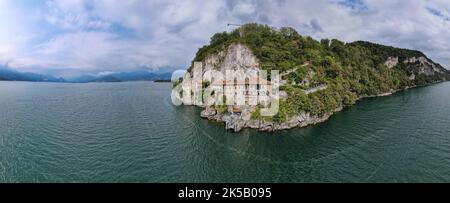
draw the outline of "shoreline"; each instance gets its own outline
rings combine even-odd
[[[342,111],[346,108],[350,106],[342,106],[337,108],[333,111],[325,114],[321,116],[311,116],[310,113],[304,113],[293,117],[288,121],[281,123],[270,122],[258,120],[248,120],[238,119],[238,117],[234,115],[221,115],[217,114],[213,115],[209,115],[205,114],[206,108],[198,106],[203,109],[200,116],[205,119],[216,122],[225,124],[226,130],[232,130],[237,133],[244,129],[252,129],[257,130],[261,132],[271,132],[294,129],[295,128],[303,128],[316,125],[327,121],[335,114]],[[432,83],[421,85],[412,86],[397,90],[393,90],[390,92],[383,93],[376,95],[362,96],[358,97],[357,102],[351,106],[364,99],[370,98],[385,97],[390,96],[399,92],[417,88],[424,87],[446,82],[450,81],[437,81]]]

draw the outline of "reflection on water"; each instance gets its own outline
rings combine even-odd
[[[145,82],[123,83],[61,84],[41,83],[0,82],[0,164],[0,182],[446,182],[450,181],[450,82],[406,91],[389,97],[366,99],[336,115],[325,123],[307,128],[269,133],[247,130],[237,133],[224,130],[224,125],[199,118],[200,108],[188,106],[173,106],[170,101],[170,84]]]

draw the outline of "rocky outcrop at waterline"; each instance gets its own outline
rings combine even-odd
[[[440,65],[434,62],[422,53],[418,51],[397,48],[365,42],[344,43],[337,40],[325,40],[317,41],[309,37],[300,35],[294,30],[290,28],[275,29],[264,25],[250,24],[243,26],[234,32],[216,34],[211,40],[210,45],[201,48],[194,59],[195,63],[200,61],[203,68],[201,74],[209,75],[213,70],[220,74],[229,71],[254,71],[258,72],[276,70],[280,72],[280,86],[278,90],[264,92],[258,89],[258,94],[277,95],[278,112],[271,116],[263,116],[258,112],[274,101],[264,105],[208,105],[204,103],[189,103],[202,107],[201,117],[211,120],[224,123],[226,128],[237,132],[245,128],[269,131],[283,130],[312,125],[326,121],[335,113],[363,98],[377,96],[386,96],[407,88],[442,82],[450,79],[450,73]],[[211,81],[193,82],[193,71],[192,66],[183,80],[183,86],[213,86],[218,84],[226,89],[233,80],[216,80],[210,76]],[[254,81],[265,81],[258,78],[246,80],[242,83],[234,80],[236,90],[240,84],[246,88]],[[192,92],[194,98],[198,92]]]
[[[228,130],[232,130],[238,132],[245,128],[256,129],[260,131],[270,131],[285,130],[290,129],[298,127],[304,127],[321,123],[329,119],[334,113],[328,113],[324,115],[320,116],[313,116],[309,113],[305,113],[292,117],[289,121],[281,123],[277,123],[272,121],[258,120],[251,119],[247,120],[238,115],[230,114],[222,115],[224,114],[218,114],[214,111],[206,109],[202,111],[201,116],[202,117],[213,121],[225,123],[225,128]],[[342,107],[335,110],[336,113],[342,110]]]

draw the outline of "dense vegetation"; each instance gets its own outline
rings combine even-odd
[[[448,73],[427,77],[419,74],[419,64],[403,64],[404,60],[414,57],[426,57],[422,52],[385,46],[361,41],[350,43],[345,43],[335,39],[323,39],[318,41],[308,36],[301,36],[298,32],[291,28],[274,29],[266,25],[248,24],[230,33],[225,32],[216,34],[211,38],[210,44],[199,49],[194,61],[203,61],[209,55],[225,49],[233,43],[242,43],[251,48],[256,56],[260,60],[261,68],[269,71],[274,69],[284,71],[295,69],[296,71],[284,78],[290,82],[281,88],[287,91],[289,96],[287,100],[280,102],[280,113],[272,119],[278,122],[283,122],[291,116],[304,112],[309,112],[314,115],[321,115],[332,112],[337,108],[353,104],[360,97],[380,94],[413,86],[422,85],[450,78]],[[316,92],[306,95],[304,90],[324,84],[329,87],[325,90]],[[389,68],[384,64],[389,57],[398,57],[399,64],[393,68]],[[409,76],[413,73],[417,76],[415,80],[410,80]],[[442,70],[446,70],[439,66]],[[258,117],[257,113],[254,117]]]

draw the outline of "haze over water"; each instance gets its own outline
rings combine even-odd
[[[146,82],[73,84],[54,83],[0,82],[0,182],[450,182],[450,82],[404,91],[388,97],[365,99],[335,115],[328,122],[307,128],[271,133],[264,133],[253,130],[245,130],[239,133],[227,132],[222,124],[211,122],[200,118],[200,109],[195,107],[173,106],[170,100],[171,84]]]

